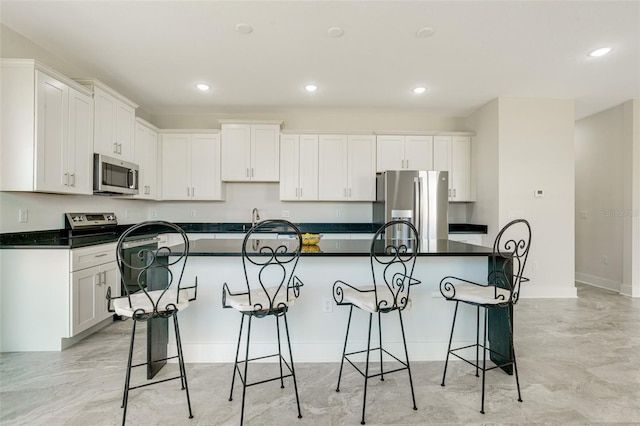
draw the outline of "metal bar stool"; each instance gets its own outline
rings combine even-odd
[[[300,294],[300,288],[303,284],[294,274],[302,247],[302,238],[299,229],[293,224],[284,220],[266,220],[256,224],[245,236],[242,247],[242,257],[246,287],[244,291],[231,291],[225,282],[223,286],[222,298],[223,308],[233,308],[242,313],[229,400],[233,401],[233,390],[237,373],[242,384],[241,424],[243,424],[246,392],[247,387],[279,380],[281,388],[284,388],[284,378],[292,376],[298,412],[298,418],[302,418],[287,319],[287,313]],[[249,351],[252,320],[273,317],[276,323],[277,339],[277,353],[269,355],[251,358]],[[277,356],[279,364],[279,376],[253,382],[248,381],[248,362],[263,360]],[[296,237],[286,240],[260,239],[260,232],[265,232],[277,228],[279,233],[287,233]],[[282,355],[280,332],[280,318],[284,321],[286,340],[288,351],[288,360]],[[243,360],[239,360],[243,328],[246,317],[247,319],[246,346]]]
[[[350,309],[336,392],[340,392],[340,383],[345,359],[364,377],[364,388],[361,424],[365,424],[366,399],[368,379],[379,376],[383,382],[385,374],[407,370],[412,397],[413,409],[417,410],[402,316],[402,312],[410,302],[409,295],[410,287],[421,282],[412,277],[419,243],[417,229],[408,221],[394,220],[383,225],[376,233],[371,242],[370,255],[372,282],[365,285],[355,286],[339,280],[334,283],[333,288],[334,299],[338,305],[348,305]],[[382,314],[392,313],[397,310],[404,348],[404,361],[383,348],[381,325]],[[347,345],[354,306],[369,314],[367,345],[366,349],[347,353]],[[374,313],[378,316],[379,347],[371,348],[372,325]],[[371,351],[379,351],[380,373],[370,372],[370,355]],[[400,364],[399,368],[385,371],[383,361],[384,354]],[[366,354],[366,360],[364,372],[350,358],[358,354]]]
[[[184,231],[176,225],[165,221],[151,221],[140,223],[131,227],[121,235],[117,243],[116,261],[122,278],[128,277],[129,286],[125,285],[123,280],[122,290],[124,294],[120,296],[112,296],[111,287],[107,292],[108,310],[126,318],[131,318],[133,322],[127,365],[122,403],[123,413],[122,424],[125,424],[130,391],[136,389],[172,380],[180,379],[181,389],[185,391],[189,414],[189,418],[193,418],[178,322],[178,313],[188,307],[190,302],[195,300],[197,292],[197,280],[194,286],[182,287],[181,282],[189,252],[189,241]],[[139,322],[146,322],[155,318],[172,318],[178,355],[133,365],[132,364],[136,327]],[[179,374],[172,377],[131,386],[131,372],[133,368],[165,361],[178,358]],[[147,244],[137,246],[135,240],[148,233],[159,234],[169,233],[180,235],[182,245],[179,251],[173,252],[171,248],[164,246],[152,248]],[[129,288],[133,282],[137,283],[137,288]]]
[[[481,413],[484,414],[485,390],[485,379],[486,371],[501,368],[508,372],[512,369],[515,374],[518,396],[518,401],[522,403],[513,338],[513,307],[518,301],[521,283],[529,280],[522,276],[530,248],[531,230],[529,223],[522,218],[512,221],[502,228],[494,241],[487,284],[481,284],[451,276],[444,277],[440,283],[440,291],[447,300],[456,302],[441,386],[445,386],[445,379],[448,365],[449,355],[453,355],[475,367],[477,377],[482,370],[482,380]],[[452,349],[451,347],[458,309],[460,302],[476,307],[476,343]],[[487,347],[488,323],[488,314],[499,311],[505,311],[508,325],[508,353],[501,353],[495,348]],[[475,362],[467,359],[456,352],[475,347]],[[483,342],[480,343],[480,308],[484,308]],[[487,366],[486,359],[487,353],[494,362],[493,366]],[[482,363],[480,366],[479,352],[482,352]]]

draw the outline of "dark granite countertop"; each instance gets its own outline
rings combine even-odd
[[[371,244],[370,240],[359,240],[327,239],[314,246],[303,246],[302,256],[369,256]],[[485,247],[447,240],[430,240],[422,243],[418,255],[423,256],[486,256],[492,253],[492,249]],[[241,256],[243,240],[239,239],[201,239],[190,242],[189,256]],[[280,245],[292,245],[296,243],[292,240],[282,239],[255,239],[247,249],[251,252],[257,252],[264,247],[276,248]],[[173,253],[180,253],[184,245],[178,245],[171,248]],[[380,240],[378,245],[381,253],[384,249],[384,241]]]
[[[8,233],[0,234],[0,249],[31,248],[53,248],[66,249],[77,248],[117,241],[118,237],[131,225],[119,225],[114,232],[88,237],[69,237],[69,230],[64,229]],[[376,224],[369,223],[299,223],[298,226],[302,232],[329,234],[334,233],[361,233],[374,234],[378,228]],[[177,223],[188,233],[244,233],[251,227],[251,223]],[[449,233],[487,233],[487,225],[458,224],[449,224]],[[278,232],[278,229],[274,227],[266,232]]]

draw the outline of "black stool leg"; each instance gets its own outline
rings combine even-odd
[[[480,311],[480,306],[477,306],[477,323],[476,344],[476,377],[479,377],[479,331]]]
[[[276,324],[277,328],[278,353],[279,362],[280,374],[281,388],[284,388],[283,375],[282,363],[281,342],[280,334],[279,317],[278,315],[275,315]]]
[[[245,315],[241,315],[241,321],[240,328],[238,336],[238,341],[237,348],[234,365],[230,392],[229,399],[227,400],[232,401],[233,399],[232,397],[234,385],[236,373],[238,370],[238,374],[239,373],[237,365],[238,364],[238,360],[240,347],[241,337],[243,326],[244,319]]]
[[[513,319],[508,309],[510,329],[511,334],[510,339],[511,357],[513,362],[514,372],[516,380],[517,387],[518,393],[518,402],[522,402],[521,394],[518,375],[516,358],[514,346]]]
[[[485,414],[484,408],[485,394],[485,386],[486,364],[486,356],[487,348],[486,350],[487,340],[487,320],[488,316],[487,309],[486,307],[484,310],[484,335],[483,350],[482,383],[482,388],[481,414]]]
[[[412,397],[413,405],[413,410],[417,410],[413,385],[409,359],[406,341],[402,317],[402,311],[398,310],[401,329],[402,333],[402,337],[405,351],[406,362],[409,378]]]
[[[369,375],[369,361],[370,351],[371,335],[372,321],[373,315],[371,312],[369,322],[368,339],[366,355],[365,378],[364,389],[363,400],[363,404],[362,417],[361,424],[364,425],[365,423],[366,395],[367,391],[367,386]]]
[[[298,418],[302,418],[300,407],[296,376],[295,373],[294,361],[293,361],[291,345],[290,340],[286,310],[283,315],[285,324],[285,329],[287,337],[287,340],[291,365],[291,371],[293,379],[297,405],[298,411]]]
[[[126,415],[128,402],[128,395],[130,383],[132,357],[134,345],[135,336],[137,321],[133,318],[132,334],[131,334],[129,355],[128,358],[127,369],[125,379],[125,384],[124,388],[122,406],[123,410],[123,414],[122,425],[124,426],[125,424]]]
[[[383,359],[382,342],[381,321],[381,314],[382,313],[378,312],[378,319],[379,335],[380,355],[380,361],[381,377],[381,381],[384,381],[383,366]]]
[[[241,380],[243,385],[243,389],[241,411],[241,419],[240,423],[242,426],[244,416],[245,400],[247,384],[248,383],[247,376],[248,367],[249,359],[249,353],[250,335],[252,316],[249,316],[248,322],[247,333],[246,351],[244,371],[244,377],[241,376]]]
[[[344,362],[346,351],[348,337],[350,324],[351,319],[353,310],[353,305],[351,305],[350,308],[347,326],[346,330],[345,341],[343,350],[343,354],[341,360],[341,364],[339,372],[338,383],[337,382],[336,392],[340,392],[340,386],[341,376],[343,369]]]
[[[445,379],[447,370],[449,355],[451,351],[451,347],[453,334],[456,320],[457,313],[459,302],[456,301],[456,305],[455,307],[451,331],[446,357],[445,364],[441,386],[445,386]]]
[[[187,379],[186,370],[184,363],[184,359],[182,347],[181,342],[181,337],[179,329],[178,319],[176,314],[174,314],[173,317],[175,334],[176,338],[177,347],[181,377],[182,385],[186,393],[187,400],[189,412],[189,419],[193,418],[192,410],[191,408],[189,392]]]

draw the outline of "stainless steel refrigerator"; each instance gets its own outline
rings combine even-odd
[[[394,219],[403,219],[409,221],[417,228],[421,240],[448,239],[448,171],[414,171],[402,170],[400,171],[387,171],[377,175],[376,202],[373,203],[373,222],[380,225]]]

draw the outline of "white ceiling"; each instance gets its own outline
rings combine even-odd
[[[119,90],[150,113],[200,113],[227,108],[292,108],[307,107],[400,108],[461,117],[498,96],[575,99],[577,119],[640,96],[640,1],[230,1],[0,1],[0,22],[88,73],[97,78]],[[601,46],[614,47],[611,54],[601,58],[589,58],[586,53]],[[248,35],[239,34],[235,29],[237,23],[248,23],[254,30]],[[328,37],[327,30],[335,25],[345,29],[341,38]],[[415,37],[418,29],[431,26],[435,33],[429,38]],[[200,81],[210,83],[212,90],[204,94],[193,87]],[[312,81],[320,87],[316,93],[305,93],[303,86]],[[429,89],[424,95],[414,95],[410,89],[421,84]]]

